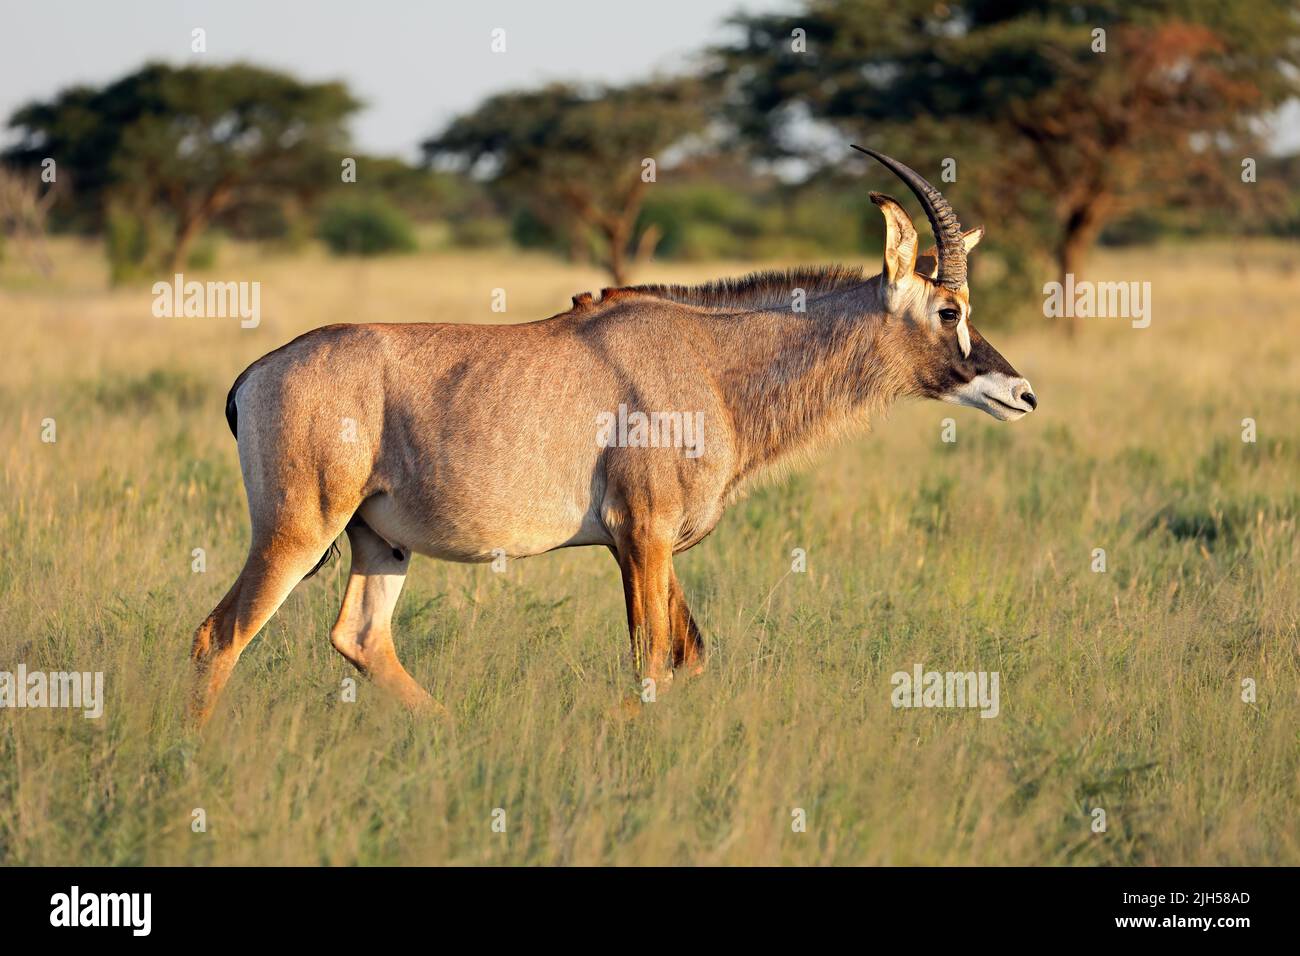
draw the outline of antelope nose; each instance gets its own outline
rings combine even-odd
[[[1031,410],[1037,408],[1037,400],[1035,395],[1031,391],[1026,391],[1020,396],[1021,400],[1028,404]]]
[[[1036,409],[1037,405],[1037,398],[1033,393],[1030,384],[1023,379],[1013,387],[1013,398],[1023,402],[1028,406],[1030,410]]]

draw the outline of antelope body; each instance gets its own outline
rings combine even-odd
[[[337,325],[314,330],[257,361],[236,379],[226,406],[250,503],[251,551],[236,582],[194,635],[194,712],[205,720],[239,655],[295,586],[319,567],[338,535],[347,532],[352,569],[331,642],[350,662],[413,708],[435,704],[397,661],[390,621],[413,552],[463,563],[533,555],[563,547],[596,544],[610,549],[621,569],[634,659],[662,691],[677,669],[697,673],[704,665],[704,646],[672,567],[672,557],[706,537],[747,478],[857,423],[901,396],[929,397],[978,407],[1005,421],[1023,416],[1037,404],[1028,384],[970,325],[965,256],[983,231],[962,232],[943,198],[914,171],[876,152],[863,149],[897,173],[919,197],[936,232],[936,250],[918,258],[916,230],[897,201],[872,193],[886,220],[884,271],[872,278],[841,268],[763,274],[691,288],[648,286],[577,296],[570,312],[522,325],[387,324]],[[644,413],[680,413],[704,424],[697,448],[625,446],[598,438],[598,423],[622,406]],[[804,295],[805,311],[791,308],[797,289]]]

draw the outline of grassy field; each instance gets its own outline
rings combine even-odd
[[[300,587],[244,655],[208,732],[192,734],[183,721],[190,635],[242,566],[249,533],[234,444],[221,412],[227,388],[247,362],[321,323],[390,320],[493,321],[491,289],[507,289],[510,321],[538,318],[565,308],[570,294],[605,284],[596,272],[532,256],[486,253],[339,263],[313,253],[285,259],[227,246],[209,278],[261,281],[263,322],[249,331],[231,319],[153,319],[148,285],[110,291],[97,247],[56,243],[57,274],[40,280],[11,260],[0,268],[0,309],[7,373],[0,385],[3,557],[0,561],[0,670],[104,670],[107,708],[99,721],[65,710],[0,710],[0,864],[1300,864],[1300,580],[1296,572],[1300,461],[1300,255],[1293,245],[1239,245],[1098,253],[1093,277],[1152,281],[1154,321],[1143,331],[1120,319],[1085,320],[1074,343],[1038,322],[999,332],[974,302],[986,334],[1036,388],[1041,410],[1016,425],[938,403],[907,405],[789,480],[759,487],[677,565],[712,652],[709,671],[626,719],[612,705],[634,688],[617,569],[604,550],[580,549],[517,562],[506,573],[416,558],[395,621],[403,661],[454,715],[449,726],[408,717],[362,681],[356,704],[340,701],[341,682],[354,673],[327,641],[346,576],[346,557]],[[892,673],[925,669],[998,671],[1002,713],[890,707]],[[659,265],[637,279],[691,281],[747,270],[748,264]],[[792,549],[807,551],[808,572],[791,573]],[[40,441],[44,418],[57,420],[57,443]],[[1257,420],[1258,442],[1241,441],[1245,417]],[[1106,549],[1107,572],[1091,571],[1093,548]],[[192,549],[206,549],[206,573],[192,572]],[[946,417],[957,421],[956,443],[940,441]],[[1255,681],[1257,701],[1242,702],[1242,679]],[[806,811],[807,832],[792,832],[794,809]],[[1093,833],[1094,808],[1106,810],[1106,832]]]

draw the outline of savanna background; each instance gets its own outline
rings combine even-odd
[[[362,14],[323,4],[299,33],[198,4],[116,11],[6,12],[4,69],[13,89],[40,86],[11,106],[0,175],[0,305],[6,372],[0,384],[0,670],[104,670],[104,718],[61,710],[0,710],[0,862],[7,864],[1300,864],[1300,583],[1296,571],[1300,460],[1300,175],[1296,61],[1300,16],[1295,4],[855,2],[669,6],[665,41],[639,11],[577,4],[559,27],[514,4],[470,16],[388,5]],[[1034,385],[1041,408],[1013,426],[953,406],[909,404],[796,473],[761,484],[676,565],[710,648],[710,670],[630,717],[616,704],[635,690],[616,565],[604,551],[580,548],[492,568],[414,560],[394,625],[404,664],[452,713],[448,723],[410,717],[362,681],[355,704],[340,699],[351,670],[327,640],[346,580],[347,555],[301,586],[244,654],[210,726],[198,735],[184,721],[190,636],[242,566],[249,531],[235,448],[221,411],[228,386],[247,363],[305,330],[336,321],[529,321],[564,310],[571,294],[625,281],[697,282],[759,268],[841,260],[877,269],[882,225],[866,191],[905,192],[845,144],[876,144],[923,172],[988,239],[971,257],[976,324]],[[891,674],[924,668],[1001,672],[1001,714],[891,708]],[[1045,319],[1042,283],[1069,272],[1084,280],[1151,282],[1151,327],[1120,318]],[[261,282],[261,320],[153,317],[151,285],[179,271],[188,279]],[[21,69],[20,45],[36,59],[148,22],[124,69],[67,63],[57,81]],[[408,71],[388,102],[375,65],[379,55]],[[358,52],[337,62],[313,41],[343,36]],[[403,45],[425,36],[424,59]]]

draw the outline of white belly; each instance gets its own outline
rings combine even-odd
[[[417,553],[459,562],[488,562],[502,556],[511,558],[535,555],[563,547],[586,545],[608,545],[612,541],[598,513],[596,502],[534,502],[526,509],[508,513],[499,510],[485,514],[478,508],[464,509],[442,506],[423,507],[406,504],[386,493],[367,499],[357,513],[369,527],[391,544]]]

